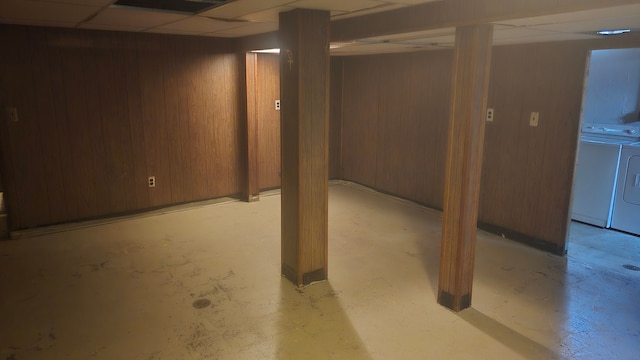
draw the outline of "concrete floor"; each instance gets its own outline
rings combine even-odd
[[[622,268],[626,264],[640,265],[640,238],[573,223],[569,257],[551,255],[479,230],[478,235],[473,307],[456,314],[436,304],[441,216],[437,212],[349,184],[330,185],[330,216],[329,280],[298,290],[280,276],[280,196],[271,194],[254,203],[228,202],[142,216],[0,243],[0,360],[36,359],[540,359],[640,359],[640,272]],[[614,250],[603,252],[604,244]]]

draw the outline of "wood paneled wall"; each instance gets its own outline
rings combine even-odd
[[[140,210],[165,205],[212,198],[238,193],[241,185],[240,124],[245,111],[243,103],[244,55],[229,54],[230,42],[213,39],[13,26],[0,26],[0,39],[7,50],[0,59],[0,105],[17,107],[19,122],[2,121],[1,129],[3,157],[11,230]],[[156,176],[156,188],[147,186],[147,176]]]
[[[267,189],[280,187],[281,181],[281,174],[280,111],[275,110],[275,100],[280,99],[279,55],[275,54],[257,54],[257,86],[258,92],[256,97],[257,103],[258,143],[258,171],[259,185],[260,189]]]
[[[341,145],[342,141],[342,110],[343,62],[341,57],[335,57],[330,59],[330,88],[329,131],[329,179],[337,179],[342,178],[342,168],[341,163],[342,149]]]
[[[447,51],[344,58],[344,65],[342,155],[343,175],[345,179],[356,182],[437,208],[442,208],[444,182],[444,168],[451,74],[452,52]]]
[[[524,235],[550,251],[558,253],[564,252],[569,214],[575,157],[579,132],[582,95],[588,50],[583,42],[521,45],[495,48],[488,106],[495,109],[494,121],[486,124],[484,159],[479,216],[479,222],[503,228],[514,236]],[[530,113],[535,111],[540,113],[539,127],[529,127]]]
[[[280,187],[281,171],[280,112],[275,110],[274,101],[280,98],[279,55],[267,54],[257,54],[257,86],[258,92],[257,96],[258,138],[258,172],[260,188],[267,189]],[[335,179],[341,178],[341,145],[342,123],[342,81],[343,71],[341,58],[332,58],[330,66],[331,73],[330,84],[330,116],[329,157],[329,179]]]
[[[494,47],[488,105],[495,109],[495,120],[486,127],[485,144],[479,215],[479,222],[485,226],[557,253],[564,251],[569,215],[571,190],[579,126],[585,64],[589,48],[599,46],[592,42],[552,43]],[[344,58],[343,97],[342,165],[344,178],[436,208],[442,208],[443,179],[451,70],[451,51],[435,51],[419,53]],[[531,111],[540,112],[539,127],[529,127],[528,122]]]

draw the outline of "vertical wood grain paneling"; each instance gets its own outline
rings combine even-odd
[[[184,157],[181,144],[184,140],[181,135],[181,126],[184,118],[185,107],[179,94],[179,73],[177,57],[179,52],[175,50],[176,43],[169,38],[165,38],[163,41],[166,52],[163,70],[164,85],[164,108],[166,119],[166,126],[168,130],[167,138],[167,142],[169,166],[169,173],[171,189],[171,202],[174,203],[184,201],[187,197],[185,193],[185,174],[189,173],[190,163],[180,165]]]
[[[26,29],[17,29],[8,34],[10,38],[3,43],[9,48],[16,51],[15,56],[7,59],[8,67],[13,70],[2,77],[3,85],[9,88],[2,92],[7,97],[3,104],[17,108],[19,122],[7,122],[2,126],[7,133],[3,135],[3,146],[5,153],[12,157],[11,162],[12,168],[4,167],[5,171],[9,172],[10,182],[7,187],[10,194],[7,205],[12,211],[9,226],[36,226],[48,220],[49,215],[49,209],[47,205],[46,180],[39,176],[38,169],[43,166],[42,157],[42,146],[40,142],[32,144],[19,140],[31,136],[39,138],[41,134],[40,126],[35,120],[37,113],[37,104],[33,98],[27,95],[34,93],[40,84],[36,84],[31,71],[32,56],[35,51],[32,47],[26,46],[33,37]],[[33,209],[28,205],[33,203]],[[26,213],[32,216],[26,218]],[[15,133],[17,137],[10,136]]]
[[[125,101],[127,112],[123,115],[127,120],[129,128],[129,136],[132,146],[132,159],[133,167],[131,191],[135,193],[135,202],[132,209],[144,209],[151,206],[150,196],[147,182],[148,178],[146,145],[144,136],[141,87],[140,76],[138,66],[139,60],[137,42],[135,33],[120,36],[115,39],[120,49],[119,66],[122,66],[125,78]]]
[[[576,42],[497,46],[493,55],[488,106],[495,109],[495,121],[487,124],[480,195],[479,222],[541,244],[553,252],[563,252],[569,212],[572,177],[579,127],[580,105],[587,48],[609,47],[608,42]],[[451,51],[431,52],[344,58],[343,95],[343,135],[342,142],[344,178],[411,199],[435,208],[442,208],[442,201],[446,120],[448,113],[451,61]],[[540,111],[540,125],[535,128],[529,127],[528,121],[531,111]]]
[[[257,90],[258,142],[258,172],[260,188],[264,189],[280,187],[281,158],[280,121],[280,111],[275,110],[275,100],[280,99],[279,55],[270,54],[258,54],[257,65]]]
[[[489,24],[456,27],[455,44],[452,73],[451,103],[448,127],[444,198],[442,224],[442,235],[438,292],[438,303],[455,311],[459,311],[471,306],[476,242],[478,203],[482,164],[485,122],[490,74],[493,30],[493,25]]]
[[[413,199],[434,208],[441,209],[443,203],[445,158],[444,154],[446,150],[446,137],[450,104],[450,98],[452,59],[453,55],[451,51],[440,51],[432,53],[428,52],[413,59],[411,67],[416,72],[425,71],[425,77],[421,82],[414,82],[416,95],[414,106],[410,107],[411,115],[418,123],[416,127],[420,137],[419,159],[416,165],[418,169],[418,175],[413,181],[418,183],[419,190]]]
[[[140,76],[142,108],[142,117],[145,145],[147,176],[156,176],[156,186],[149,189],[151,207],[170,204],[172,195],[171,170],[168,151],[169,143],[167,126],[167,120],[164,73],[166,45],[159,37],[138,36],[138,54],[139,58],[138,71]]]
[[[416,53],[344,59],[344,73],[343,134],[342,147],[345,179],[354,181],[438,208],[442,208],[443,178],[450,82],[452,55],[450,51]],[[359,162],[356,154],[363,157]]]
[[[419,131],[421,122],[432,120],[427,117],[423,117],[415,111],[418,104],[425,101],[425,94],[415,91],[417,86],[425,80],[425,71],[420,71],[420,67],[413,67],[411,61],[414,57],[405,57],[401,55],[386,56],[384,70],[380,74],[380,82],[385,85],[380,86],[380,123],[378,137],[378,145],[383,150],[378,152],[376,182],[376,187],[406,198],[417,197],[421,183],[418,179],[419,170],[422,166],[420,159],[424,154],[419,153],[420,145],[423,140],[422,135]]]
[[[203,81],[187,81],[188,117],[188,122],[189,138],[191,142],[190,152],[191,174],[193,194],[194,198],[206,198],[208,185],[207,177],[208,171],[206,158],[207,159],[209,153],[207,142],[208,127],[205,109],[212,106],[205,96],[205,85]],[[188,59],[183,55],[183,60],[186,64],[186,69],[190,73],[185,75],[189,79],[203,79],[206,75],[202,68],[202,54],[198,42],[193,39],[185,39],[181,47],[183,54],[190,54],[192,59]]]
[[[241,172],[239,147],[242,95],[239,55],[228,53],[230,42],[215,39],[42,28],[1,25],[0,40],[12,48],[11,54],[0,58],[0,101],[3,106],[17,106],[20,119],[17,123],[2,122],[2,165],[5,175],[11,230],[140,210],[152,207],[235,194],[240,191]],[[147,176],[156,175],[157,185],[153,190],[147,186]]]
[[[587,52],[586,46],[551,43],[497,48],[493,66],[496,70],[492,77],[492,88],[489,103],[496,111],[496,120],[487,127],[487,151],[485,155],[485,172],[483,176],[480,222],[499,226],[547,243],[557,252],[563,252],[569,212],[572,178],[579,124],[582,89]],[[541,120],[538,127],[528,126],[529,116],[532,111],[540,112]]]
[[[112,35],[107,38],[105,45],[108,52],[105,57],[108,61],[104,61],[102,73],[117,74],[111,78],[102,78],[101,82],[109,85],[101,87],[100,97],[110,111],[102,114],[102,123],[104,131],[105,161],[107,165],[107,183],[109,195],[112,199],[112,207],[107,211],[122,212],[135,208],[136,204],[134,152],[134,146],[130,132],[131,127],[127,99],[127,87],[126,70],[122,59],[129,54],[122,49],[122,42]]]
[[[329,137],[329,179],[337,179],[342,177],[341,165],[342,129],[342,88],[343,84],[342,80],[343,76],[343,60],[339,57],[333,57],[330,62],[330,92]]]
[[[217,197],[229,194],[238,194],[241,192],[242,172],[242,158],[239,143],[241,136],[242,127],[240,122],[244,117],[245,108],[243,99],[245,95],[244,87],[241,82],[245,78],[239,74],[245,70],[242,64],[244,57],[240,54],[224,54],[224,60],[225,72],[224,78],[226,87],[218,89],[218,93],[226,99],[223,105],[230,111],[224,116],[218,118],[218,122],[225,131],[222,136],[225,139],[223,155],[216,158],[225,166],[226,174],[225,184],[214,197]],[[228,121],[228,119],[234,119],[234,121]]]
[[[258,162],[258,112],[257,105],[258,89],[257,85],[258,71],[258,54],[254,53],[247,53],[245,56],[245,69],[246,113],[246,121],[243,127],[243,138],[241,142],[243,145],[243,152],[245,171],[245,178],[242,196],[244,201],[254,201],[259,199],[260,190],[258,172],[259,167]]]
[[[380,84],[378,79],[380,71],[380,57],[352,57],[344,59],[343,112],[342,118],[343,124],[342,159],[344,178],[367,186],[375,187],[376,177],[377,153],[379,149],[377,135],[378,137],[379,105],[379,92]]]
[[[83,86],[86,97],[87,113],[85,118],[79,120],[85,123],[85,136],[90,139],[92,170],[91,177],[95,184],[96,212],[94,216],[108,211],[114,206],[114,202],[109,191],[109,180],[107,157],[105,149],[105,137],[103,124],[111,119],[113,115],[112,92],[108,89],[113,82],[103,77],[105,72],[101,66],[108,67],[111,58],[109,50],[105,43],[106,34],[100,33],[92,39],[93,51],[83,53],[82,72]],[[108,99],[100,98],[107,93]]]
[[[70,146],[69,150],[71,157],[65,160],[72,162],[72,172],[65,175],[70,186],[68,190],[76,195],[72,197],[77,205],[79,218],[98,215],[98,202],[95,176],[96,172],[94,168],[92,143],[103,140],[90,137],[92,125],[90,121],[99,119],[99,111],[95,113],[90,113],[87,96],[84,64],[87,60],[82,39],[71,39],[68,44],[62,46],[63,82],[65,98],[67,122],[65,128],[61,130],[61,138],[69,142]]]
[[[49,212],[49,217],[45,223],[51,222],[56,223],[68,217],[66,198],[66,191],[64,184],[63,170],[56,160],[62,157],[61,145],[59,139],[58,127],[60,122],[64,123],[64,113],[60,107],[61,103],[57,103],[57,95],[53,90],[50,84],[60,78],[60,67],[51,57],[55,56],[42,44],[46,44],[46,36],[44,39],[36,37],[31,32],[29,42],[35,45],[36,56],[32,56],[32,65],[34,84],[34,105],[38,114],[49,114],[49,119],[39,122],[42,151],[41,158],[45,173],[49,175],[44,179],[46,186],[46,201]]]
[[[282,221],[281,254],[282,274],[299,287],[315,281],[326,280],[328,271],[328,158],[329,118],[329,11],[297,9],[280,14],[280,38],[285,54],[279,58],[281,83],[282,109]]]

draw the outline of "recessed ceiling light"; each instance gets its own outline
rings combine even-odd
[[[600,35],[617,35],[621,34],[628,33],[632,30],[629,29],[617,29],[613,30],[603,30],[597,31],[597,34]]]

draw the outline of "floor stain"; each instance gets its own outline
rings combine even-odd
[[[202,309],[211,306],[211,301],[208,299],[199,299],[194,302],[193,302],[192,306],[197,309]]]

